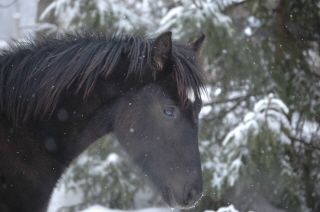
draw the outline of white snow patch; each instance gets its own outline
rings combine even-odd
[[[119,155],[115,153],[110,153],[112,154],[108,154],[110,155],[108,156],[106,161],[108,165],[113,164],[114,164],[118,163],[120,159]]]
[[[222,207],[215,211],[216,210],[206,210],[203,212],[240,212],[232,205],[226,207]]]
[[[246,27],[244,30],[245,35],[250,36],[253,34],[252,31],[251,27]]]
[[[7,42],[0,40],[0,49],[4,49],[9,47],[8,46]]]
[[[199,112],[199,117],[200,119],[208,115],[212,110],[212,106],[203,106],[201,109],[200,114]]]

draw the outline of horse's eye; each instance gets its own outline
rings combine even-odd
[[[171,106],[167,106],[169,107],[165,107],[163,111],[164,115],[171,118],[176,117],[175,107]]]

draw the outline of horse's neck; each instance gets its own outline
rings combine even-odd
[[[117,109],[115,102],[114,104],[109,104],[104,106],[100,108],[92,114],[91,118],[81,130],[77,132],[76,131],[77,135],[71,137],[65,147],[65,152],[66,160],[71,160],[82,152],[90,145],[95,141],[100,138],[107,134],[113,130],[113,121],[116,109]]]
[[[107,104],[91,99],[90,103],[76,106],[76,103],[65,102],[72,108],[74,108],[77,113],[72,116],[72,111],[67,111],[70,115],[67,121],[60,121],[56,118],[58,114],[54,114],[50,120],[41,122],[30,122],[27,126],[18,128],[13,126],[5,116],[0,116],[0,175],[1,179],[5,179],[7,184],[15,186],[13,190],[0,190],[0,207],[1,205],[1,199],[5,197],[9,199],[24,199],[16,196],[21,194],[15,191],[24,190],[27,194],[38,194],[40,202],[36,204],[44,207],[58,179],[70,162],[80,154],[91,144],[96,140],[111,131],[113,127],[113,119],[117,106],[117,101],[112,101],[112,104]],[[23,208],[27,210],[30,205],[30,212],[32,207],[27,201],[21,203]],[[12,203],[5,202],[10,208]],[[70,110],[67,106],[65,110]]]
[[[58,162],[60,167],[55,167],[55,169],[63,169],[76,157],[85,150],[88,146],[101,137],[112,131],[114,114],[117,107],[117,100],[112,101],[112,103],[106,104],[101,102],[95,98],[96,99],[90,99],[85,103],[80,104],[79,102],[66,101],[65,104],[61,104],[61,109],[56,110],[50,119],[45,121],[30,121],[22,127],[16,127],[8,120],[3,116],[0,117],[0,147],[7,142],[8,148],[11,148],[15,153],[17,148],[24,150],[37,149],[49,158]]]

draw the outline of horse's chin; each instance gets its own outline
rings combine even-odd
[[[174,194],[171,189],[167,188],[164,188],[162,192],[162,198],[164,202],[169,206],[167,207],[178,209],[189,209],[194,208],[200,199],[201,199],[202,195],[197,199],[191,202],[185,203],[179,203],[176,199]]]

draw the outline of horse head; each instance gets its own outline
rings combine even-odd
[[[164,200],[171,207],[178,207],[183,208],[192,206],[200,197],[202,192],[202,180],[200,158],[198,146],[198,119],[199,107],[195,106],[190,101],[186,107],[182,107],[178,100],[166,86],[161,84],[148,84],[137,92],[127,96],[121,100],[117,109],[114,127],[114,131],[120,143],[125,150],[146,176],[147,175],[152,183],[160,192]]]

